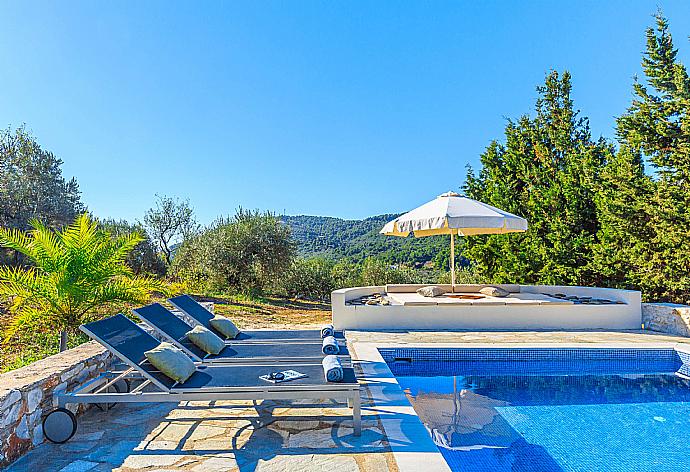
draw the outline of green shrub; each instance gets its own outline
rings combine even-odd
[[[228,292],[236,291],[259,292],[271,289],[274,282],[279,279],[292,266],[295,251],[289,228],[280,222],[276,216],[269,212],[247,211],[239,209],[235,216],[219,219],[203,230],[199,234],[184,241],[175,254],[172,264],[172,273],[184,280],[190,287],[205,291]]]
[[[361,274],[361,281],[363,286],[376,286],[390,284],[410,284],[431,282],[434,280],[428,280],[428,272],[423,271],[404,266],[394,266],[380,260],[373,258],[367,258],[362,265]]]
[[[456,284],[472,284],[489,283],[483,279],[479,273],[471,266],[460,269],[456,269]],[[451,271],[444,271],[437,275],[436,283],[443,284],[451,284]]]
[[[336,289],[361,286],[363,285],[362,278],[362,265],[360,264],[345,260],[343,260],[334,264],[331,273],[333,280],[333,284]]]
[[[333,274],[334,262],[324,258],[319,257],[307,259],[299,258],[295,260],[290,268],[281,278],[278,284],[283,294],[293,298],[299,298],[315,300],[328,300],[332,291],[336,288]]]
[[[439,272],[432,269],[416,269],[405,266],[399,267],[393,266],[383,260],[372,258],[368,258],[361,264],[345,261],[334,262],[325,258],[298,258],[277,284],[278,294],[290,297],[317,300],[328,300],[332,291],[341,288],[374,285],[397,284],[450,283],[450,273]],[[457,271],[457,283],[475,283],[479,278],[470,268]]]

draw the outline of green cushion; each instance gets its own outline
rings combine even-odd
[[[215,315],[210,321],[210,325],[216,330],[223,335],[230,339],[234,339],[240,332],[239,330],[230,319],[219,315]]]
[[[149,362],[161,372],[170,378],[180,383],[184,382],[195,372],[196,368],[192,360],[179,349],[168,342],[163,342],[153,349],[145,352],[145,355]]]
[[[188,339],[194,344],[208,354],[218,355],[225,346],[225,342],[215,334],[203,326],[198,325],[194,328],[186,333]]]

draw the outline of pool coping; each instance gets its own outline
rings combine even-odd
[[[354,359],[360,365],[362,375],[358,378],[366,384],[372,403],[367,409],[376,414],[379,418],[392,453],[400,472],[419,472],[420,468],[437,471],[452,471],[434,442],[401,388],[378,349],[405,348],[479,348],[514,349],[555,348],[566,349],[570,348],[585,349],[671,349],[690,355],[690,345],[676,342],[635,343],[631,342],[589,343],[447,343],[365,342],[352,341],[350,347]]]

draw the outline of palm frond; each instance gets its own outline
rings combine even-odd
[[[62,240],[65,247],[77,249],[87,252],[91,252],[98,244],[97,234],[99,233],[98,224],[91,221],[87,213],[83,213],[77,217],[73,223],[64,227],[62,231],[57,236]]]
[[[27,234],[15,228],[6,228],[0,227],[0,245],[10,249],[12,249],[25,255],[31,259],[33,259],[32,239]]]
[[[31,307],[26,307],[21,312],[14,316],[10,322],[5,327],[3,331],[3,342],[8,343],[19,336],[19,333],[36,332],[59,329],[60,327],[58,317],[46,317],[44,313],[39,309]]]
[[[56,268],[59,263],[59,259],[63,253],[60,242],[55,233],[41,223],[37,220],[33,220],[31,223],[33,230],[29,232],[31,239],[30,245],[32,250],[32,258],[38,267],[42,268],[46,272],[50,272]]]
[[[28,306],[36,307],[41,306],[51,311],[51,313],[61,313],[63,310],[59,303],[57,303],[57,294],[54,287],[46,281],[45,277],[40,275],[34,268],[25,269],[5,266],[0,266],[0,297],[11,299],[13,304],[10,307],[10,311],[16,313],[21,311]]]

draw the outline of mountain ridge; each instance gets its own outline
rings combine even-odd
[[[381,214],[358,220],[324,216],[299,215],[281,216],[280,220],[290,227],[300,255],[304,257],[324,257],[336,260],[344,259],[359,262],[369,257],[375,257],[391,263],[421,266],[430,262],[440,264],[448,251],[448,241],[441,237],[416,238],[412,237],[405,238],[386,236],[379,233],[380,229],[389,221],[395,218],[400,214]]]

